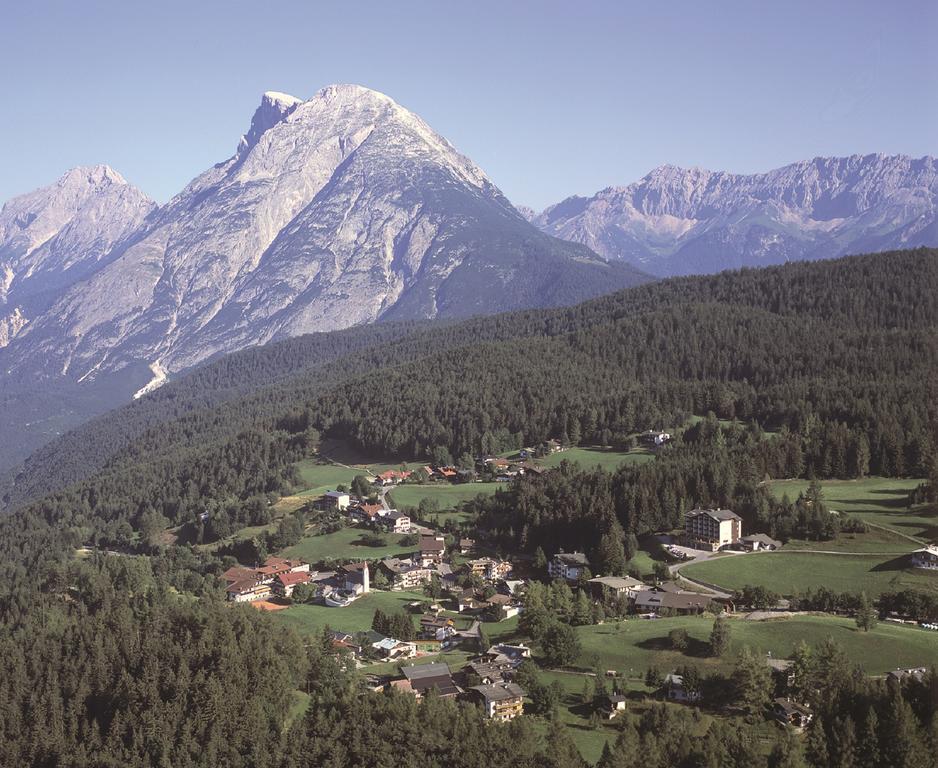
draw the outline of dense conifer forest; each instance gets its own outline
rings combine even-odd
[[[523,719],[503,726],[486,723],[478,711],[436,700],[362,694],[351,670],[316,643],[304,648],[297,636],[256,611],[223,605],[216,578],[226,565],[221,557],[162,539],[167,527],[195,522],[203,511],[222,512],[230,529],[265,521],[267,504],[296,483],[294,465],[326,437],[344,440],[373,455],[410,461],[444,449],[455,457],[504,451],[550,439],[621,446],[637,431],[680,424],[709,412],[652,463],[606,472],[567,465],[475,503],[481,526],[508,551],[582,547],[613,573],[626,561],[617,542],[677,523],[675,515],[690,504],[731,505],[753,527],[779,537],[822,538],[829,534],[807,504],[774,500],[759,483],[765,478],[935,477],[938,455],[938,250],[919,250],[663,281],[565,309],[515,313],[457,323],[385,325],[297,339],[223,358],[135,403],[64,436],[33,457],[7,492],[9,511],[0,521],[0,765],[52,765],[501,766],[577,766],[583,762],[559,725],[545,738]],[[927,766],[938,747],[937,682],[901,687],[864,679],[829,647],[816,665],[819,723],[806,745],[780,742],[770,759],[775,766]],[[691,716],[653,708],[602,755],[601,766],[754,766],[752,734],[746,725],[715,722],[704,738],[690,738]],[[312,698],[306,715],[287,728],[296,691]],[[95,545],[118,553],[75,556],[82,545]]]

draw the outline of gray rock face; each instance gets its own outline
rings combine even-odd
[[[662,166],[630,186],[606,189],[589,198],[572,197],[543,211],[533,222],[547,233],[586,245],[605,257],[621,259],[659,276],[713,272],[729,268],[774,264],[791,260],[829,258],[849,254],[938,244],[938,168],[933,157],[868,155],[839,158],[817,158],[755,176]]]
[[[645,275],[622,264],[608,264],[587,249],[546,236],[522,218],[482,171],[419,118],[384,95],[356,85],[329,86],[307,101],[274,92],[266,93],[234,156],[203,173],[96,262],[98,268],[60,294],[47,310],[21,327],[0,361],[5,369],[18,369],[35,362],[81,382],[131,366],[149,366],[158,379],[213,356],[277,338],[340,328],[381,319],[453,316],[573,302],[648,279]]]
[[[156,205],[107,165],[73,168],[54,184],[10,200],[0,211],[0,347],[5,346],[64,290],[100,268],[115,245],[137,229]]]

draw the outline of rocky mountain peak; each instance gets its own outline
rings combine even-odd
[[[237,152],[239,156],[245,154],[256,145],[261,136],[268,130],[282,121],[294,111],[297,106],[303,103],[302,99],[279,92],[269,91],[263,94],[260,105],[253,115],[249,131],[240,138]]]

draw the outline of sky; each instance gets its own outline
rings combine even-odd
[[[418,114],[479,165],[513,202],[539,209],[568,197],[635,181],[658,165],[669,163],[751,174],[815,156],[867,153],[938,155],[938,4],[934,0],[899,2],[736,2],[679,2],[479,0],[468,2],[385,0],[379,2],[162,0],[154,2],[6,2],[0,13],[1,201],[49,183],[73,166],[106,162],[158,201],[165,201],[206,168],[231,156],[265,90],[276,90],[307,98],[330,83],[358,83],[383,92]]]

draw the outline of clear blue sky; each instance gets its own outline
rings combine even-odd
[[[479,164],[513,201],[539,208],[573,194],[631,182],[663,162],[753,173],[812,156],[876,152],[938,154],[938,4],[934,2],[679,2],[537,2],[521,0],[326,2],[216,0],[90,2],[32,0],[5,4],[0,19],[1,147],[0,200],[50,182],[71,166],[105,161],[161,202],[204,169],[231,156],[264,90],[280,90],[305,98],[331,82],[355,82],[383,91],[419,114]]]

